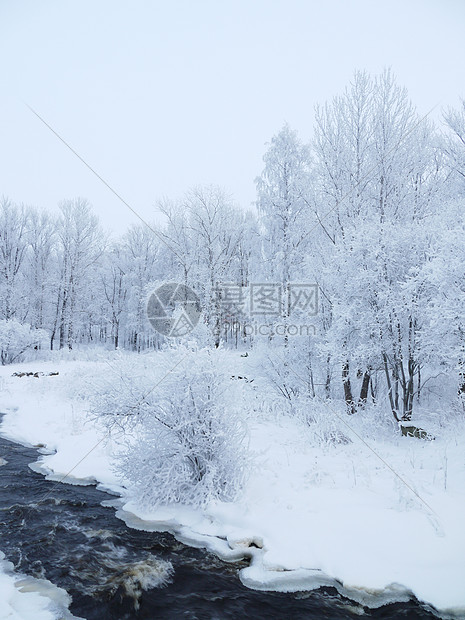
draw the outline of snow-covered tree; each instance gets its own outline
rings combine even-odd
[[[82,312],[88,303],[89,279],[93,275],[92,268],[103,253],[105,241],[96,216],[92,212],[91,206],[86,199],[78,198],[63,202],[61,206],[61,214],[58,225],[58,242],[59,278],[56,289],[55,314],[51,337],[52,347],[55,335],[58,331],[60,348],[66,346],[71,350],[82,325]]]
[[[127,337],[129,346],[134,350],[139,352],[148,345],[149,337],[146,322],[146,304],[149,293],[150,283],[158,279],[156,270],[158,250],[160,242],[151,229],[142,224],[132,226],[123,237],[122,244],[122,250],[126,258],[125,260],[127,267],[125,271],[127,277],[128,299]]]
[[[57,241],[57,222],[48,212],[31,209],[29,213],[29,243],[28,262],[26,275],[30,294],[30,309],[28,318],[32,325],[37,328],[50,327],[52,316],[52,298],[54,282],[57,277],[56,245]]]
[[[445,150],[448,157],[451,170],[460,179],[462,191],[465,191],[465,100],[462,100],[461,105],[458,110],[453,109],[449,109],[445,115],[445,121],[450,132],[446,140]]]
[[[443,209],[436,216],[431,234],[435,242],[435,250],[430,256],[430,260],[425,262],[419,275],[424,283],[424,287],[428,294],[428,301],[424,308],[426,318],[419,336],[426,360],[439,373],[453,373],[459,396],[465,402],[465,320],[464,316],[465,292],[465,276],[464,272],[465,254],[465,246],[463,238],[465,228],[464,209],[464,199],[460,197],[454,201],[444,204]]]
[[[22,269],[26,257],[28,246],[28,213],[25,208],[16,206],[8,198],[4,197],[0,201],[0,283],[1,317],[7,320],[13,317],[24,320],[28,312],[29,304],[24,284],[24,273]]]
[[[120,341],[120,335],[121,327],[125,312],[127,312],[127,305],[129,294],[129,262],[123,246],[117,243],[104,256],[101,275],[101,283],[103,290],[105,300],[104,307],[104,315],[110,325],[110,336],[115,349],[118,349]]]
[[[317,114],[316,151],[318,184],[321,200],[330,196],[330,206],[324,219],[322,208],[318,216],[321,240],[327,240],[327,250],[322,249],[321,258],[325,275],[324,286],[331,305],[331,322],[327,325],[329,346],[324,346],[324,356],[328,354],[341,365],[345,400],[352,412],[357,401],[353,393],[352,364],[361,380],[360,402],[366,401],[370,378],[376,368],[385,368],[389,395],[393,400],[394,415],[411,416],[414,375],[418,373],[421,365],[418,342],[421,283],[415,279],[431,248],[427,233],[432,214],[438,209],[446,179],[433,129],[430,124],[416,115],[405,90],[398,86],[389,71],[374,79],[357,73],[352,86]],[[398,390],[402,391],[402,406],[399,414]]]
[[[260,176],[256,179],[257,193],[257,205],[261,217],[260,221],[263,231],[263,275],[286,286],[292,278],[296,278],[304,249],[303,241],[306,237],[306,228],[308,224],[308,198],[310,182],[310,148],[299,140],[297,133],[286,124],[272,139],[270,145],[263,158],[265,166]]]
[[[21,324],[15,319],[6,320],[0,319],[0,360],[2,365],[23,361],[25,353],[34,349],[38,349],[48,341],[48,335],[44,330],[32,328],[29,324]]]
[[[168,245],[174,249],[169,257],[170,250],[162,250],[174,264],[176,271],[183,283],[193,288],[199,296],[205,312],[205,319],[212,332],[215,345],[219,346],[221,331],[221,309],[218,297],[218,284],[225,282],[242,282],[247,275],[250,252],[250,245],[245,238],[245,230],[250,231],[250,217],[235,206],[229,196],[218,186],[199,186],[191,190],[177,203],[166,202],[160,207],[168,220],[168,224],[163,233]]]

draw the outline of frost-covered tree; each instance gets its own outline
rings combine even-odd
[[[204,309],[205,319],[212,332],[215,345],[219,345],[221,333],[221,307],[218,296],[218,284],[225,282],[242,283],[248,274],[250,253],[250,244],[244,236],[251,230],[251,216],[244,213],[235,206],[231,199],[219,186],[194,187],[177,203],[165,202],[161,207],[168,220],[168,224],[163,233],[167,243],[174,250],[162,250],[175,267],[175,271],[185,284],[193,288],[198,294]]]
[[[424,307],[426,318],[420,334],[420,341],[427,362],[440,373],[453,373],[459,396],[465,404],[465,319],[464,315],[465,293],[465,276],[463,267],[465,260],[465,246],[463,238],[465,228],[464,209],[464,198],[459,198],[449,203],[445,203],[442,210],[436,216],[431,234],[435,243],[435,251],[430,254],[430,260],[425,262],[419,275],[422,279],[428,295],[428,302]]]
[[[461,189],[465,192],[465,100],[462,100],[461,105],[458,110],[453,109],[449,109],[445,116],[445,121],[450,132],[446,140],[446,144],[445,149],[449,159],[449,165],[455,175],[457,175],[461,182]]]
[[[92,212],[91,205],[84,199],[79,198],[63,202],[60,208],[61,214],[58,224],[58,245],[59,277],[55,292],[55,315],[52,328],[51,341],[52,345],[58,331],[60,348],[66,346],[71,350],[82,325],[82,312],[88,303],[89,279],[93,276],[92,269],[104,251],[104,238],[96,217]]]
[[[213,333],[216,347],[220,343],[221,310],[217,292],[217,285],[225,281],[239,281],[239,253],[244,232],[244,215],[234,206],[230,197],[218,186],[196,187],[187,194],[185,201],[186,210],[189,215],[188,225],[193,237],[196,249],[196,258],[195,271],[197,282],[197,287],[204,302],[206,321]]]
[[[263,159],[265,165],[261,174],[255,181],[257,189],[257,203],[261,236],[262,256],[256,271],[262,280],[281,285],[281,308],[272,321],[284,324],[282,337],[285,349],[282,371],[277,373],[279,386],[283,393],[289,397],[296,392],[288,366],[296,359],[289,350],[288,328],[290,317],[288,298],[288,289],[290,282],[301,279],[303,261],[307,247],[309,221],[309,196],[311,177],[311,160],[309,147],[301,142],[296,132],[287,124],[273,137]],[[270,365],[271,375],[276,374],[276,366]]]
[[[1,317],[7,320],[13,317],[17,318],[21,321],[25,319],[29,308],[29,301],[24,284],[24,273],[22,269],[26,257],[28,246],[28,229],[29,217],[26,208],[14,205],[8,198],[4,197],[0,200],[0,287]]]
[[[346,223],[357,217],[363,217],[369,209],[370,199],[369,185],[374,165],[374,82],[366,73],[357,72],[350,86],[346,88],[343,94],[335,97],[332,102],[316,108],[314,148],[316,167],[316,189],[318,198],[315,202],[314,207],[319,232],[332,244],[343,236]]]
[[[144,225],[135,225],[130,228],[123,238],[122,243],[122,250],[125,256],[128,293],[128,304],[127,333],[128,343],[131,348],[139,352],[148,345],[150,334],[147,330],[146,319],[146,304],[151,283],[157,279],[157,258],[160,242],[151,229]]]
[[[48,335],[44,330],[32,328],[29,324],[21,324],[15,318],[7,320],[0,319],[0,360],[2,365],[23,361],[26,353],[31,350],[40,348],[48,340]]]
[[[360,395],[354,404],[362,404],[367,401],[369,384],[366,375],[382,374],[386,382],[386,394],[395,417],[408,419],[412,416],[413,399],[418,387],[420,369],[425,360],[419,336],[426,322],[425,308],[429,302],[431,291],[424,287],[424,276],[421,271],[428,261],[428,256],[435,251],[435,244],[424,222],[411,222],[400,227],[394,222],[381,224],[366,220],[347,235],[348,246],[337,245],[328,264],[328,276],[335,291],[332,298],[333,322],[327,333],[326,345],[332,353],[333,360],[343,365],[348,357],[351,366],[358,371]],[[341,341],[345,343],[344,350],[340,346]]]
[[[125,313],[127,313],[127,305],[129,294],[129,262],[123,246],[117,243],[104,256],[101,274],[101,284],[103,288],[104,298],[104,315],[110,325],[110,336],[115,349],[118,349],[120,341],[120,332]]]
[[[188,286],[193,284],[191,273],[195,263],[195,257],[196,249],[191,231],[188,225],[188,217],[185,206],[182,201],[165,199],[159,202],[158,208],[166,219],[166,225],[161,231],[162,238],[165,240],[165,244],[160,247],[160,257],[164,273],[169,273],[174,280]]]
[[[39,328],[50,327],[52,316],[52,301],[53,287],[57,277],[56,245],[57,241],[57,222],[48,212],[31,209],[29,213],[29,247],[26,276],[30,295],[30,308],[28,319],[34,327]]]
[[[359,401],[366,401],[371,374],[376,368],[385,367],[389,395],[393,397],[393,415],[411,416],[414,376],[420,371],[421,361],[418,345],[420,283],[412,280],[426,259],[430,246],[426,232],[432,215],[439,207],[446,180],[433,129],[430,124],[416,115],[405,90],[397,86],[392,74],[388,71],[373,79],[364,74],[357,74],[350,88],[317,114],[316,147],[317,171],[321,201],[330,196],[330,208],[323,222],[322,209],[318,215],[321,239],[327,241],[327,250],[322,249],[321,256],[325,277],[324,284],[331,306],[331,322],[327,326],[329,347],[324,347],[324,355],[329,354],[341,364],[345,400],[352,412],[357,401],[353,393],[352,364],[361,380]],[[402,406],[399,414],[398,390],[402,391]]]
[[[312,259],[322,294],[320,308],[321,328],[325,333],[331,328],[333,319],[333,289],[330,276],[323,281],[323,272],[331,271],[332,267],[328,267],[334,257],[335,247],[339,244],[343,245],[347,227],[358,224],[369,212],[371,200],[370,181],[369,176],[374,166],[374,119],[373,80],[365,73],[357,71],[352,82],[342,95],[335,97],[332,102],[316,108],[316,120],[314,144],[316,185],[313,209],[317,224],[311,231],[314,249]],[[354,400],[350,375],[350,364],[346,341],[342,340],[338,345],[336,357],[342,368],[342,376],[345,399],[352,411]],[[332,349],[325,347],[323,354],[326,366],[326,391],[329,396],[332,373]]]
[[[308,197],[310,182],[310,148],[299,140],[297,133],[286,124],[272,140],[263,158],[265,166],[260,176],[256,179],[257,193],[257,206],[261,217],[260,221],[263,232],[263,275],[286,286],[291,279],[298,275],[304,249],[303,241],[306,237]]]

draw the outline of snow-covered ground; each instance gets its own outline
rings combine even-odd
[[[36,579],[15,573],[12,564],[4,559],[4,554],[0,552],[0,618],[11,620],[49,620],[75,618],[66,610],[71,600],[65,591],[42,579]]]
[[[405,600],[411,593],[445,613],[465,616],[465,428],[430,442],[400,437],[369,441],[371,447],[402,478],[404,483],[354,435],[351,442],[324,449],[312,442],[304,422],[277,415],[250,417],[250,448],[254,455],[252,471],[243,495],[234,503],[211,502],[204,511],[178,506],[149,511],[140,507],[121,486],[112,468],[113,448],[86,418],[85,380],[108,372],[108,362],[102,359],[97,361],[39,362],[1,368],[0,411],[6,411],[1,434],[7,437],[30,445],[44,444],[51,453],[40,457],[40,469],[56,480],[68,474],[67,482],[86,483],[97,481],[105,488],[122,492],[118,515],[134,528],[171,530],[181,540],[190,544],[207,547],[226,559],[249,556],[252,562],[240,575],[243,583],[252,588],[287,591],[310,589],[329,583],[354,600],[374,606],[393,600]],[[40,377],[12,377],[12,372],[43,371]],[[60,376],[45,376],[58,369]],[[231,353],[232,360],[240,355]]]

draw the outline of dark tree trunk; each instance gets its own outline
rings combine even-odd
[[[400,421],[398,415],[397,408],[396,410],[391,379],[391,376],[389,370],[387,355],[383,352],[382,357],[383,355],[383,361],[385,373],[386,380],[388,389],[388,395],[392,412],[395,419],[398,423]]]
[[[370,369],[367,369],[363,376],[360,393],[359,404],[360,406],[364,406],[368,399],[368,395],[371,376]]]
[[[325,389],[326,397],[328,400],[331,396],[331,378],[330,361],[330,357],[329,354],[327,358],[326,370],[326,374]]]
[[[465,395],[465,364],[463,360],[459,360],[459,376],[458,391],[458,395],[462,397]]]
[[[349,373],[349,363],[347,360],[342,367],[342,377],[344,392],[344,396],[348,411],[352,415],[355,411],[351,385]]]
[[[412,417],[413,402],[414,394],[414,384],[415,364],[413,359],[409,357],[408,366],[408,379],[404,388],[403,401],[403,414],[402,419],[405,420],[410,421]]]

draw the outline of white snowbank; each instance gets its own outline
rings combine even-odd
[[[48,452],[33,469],[37,469],[53,480],[61,480],[66,474],[66,482],[72,484],[93,484],[99,481],[104,481],[110,486],[114,485],[119,489],[118,481],[111,468],[111,449],[103,434],[99,433],[93,425],[86,423],[86,401],[77,393],[73,399],[68,394],[80,383],[85,383],[84,375],[90,373],[109,372],[106,363],[62,362],[58,365],[52,362],[41,362],[39,366],[44,375],[38,378],[32,377],[12,377],[12,372],[25,372],[39,369],[37,363],[25,364],[0,368],[0,375],[3,379],[3,389],[0,399],[0,412],[7,412],[2,427],[2,435],[22,444],[41,448],[46,447],[42,452]],[[56,370],[59,365],[60,376],[46,376],[50,372]]]
[[[76,618],[67,609],[71,601],[69,595],[62,589],[55,586],[47,580],[30,578],[13,572],[13,565],[4,559],[4,554],[0,551],[0,619],[17,620],[60,620],[70,618]]]
[[[406,600],[411,593],[445,613],[465,615],[465,437],[457,435],[453,439],[428,442],[407,438],[378,442],[373,447],[432,508],[433,513],[358,440],[325,451],[310,444],[303,423],[289,419],[251,421],[251,448],[256,454],[256,464],[241,500],[230,504],[214,502],[203,512],[177,506],[147,512],[124,492],[118,515],[132,527],[172,531],[182,542],[208,548],[227,560],[250,556],[252,564],[240,572],[244,585],[258,589],[296,591],[331,584],[352,599],[367,605],[376,606],[394,600]],[[20,367],[1,368],[5,388],[0,405],[1,412],[7,410],[2,429],[3,435],[27,444],[43,444],[57,453],[40,457],[40,467],[58,479],[70,471],[75,482],[96,480],[115,492],[122,490],[111,468],[112,449],[91,425],[85,423],[85,400],[68,397],[66,391],[79,375],[104,372],[105,362],[60,362],[58,377],[18,378],[9,376]],[[58,367],[51,362],[39,366],[45,373]]]

